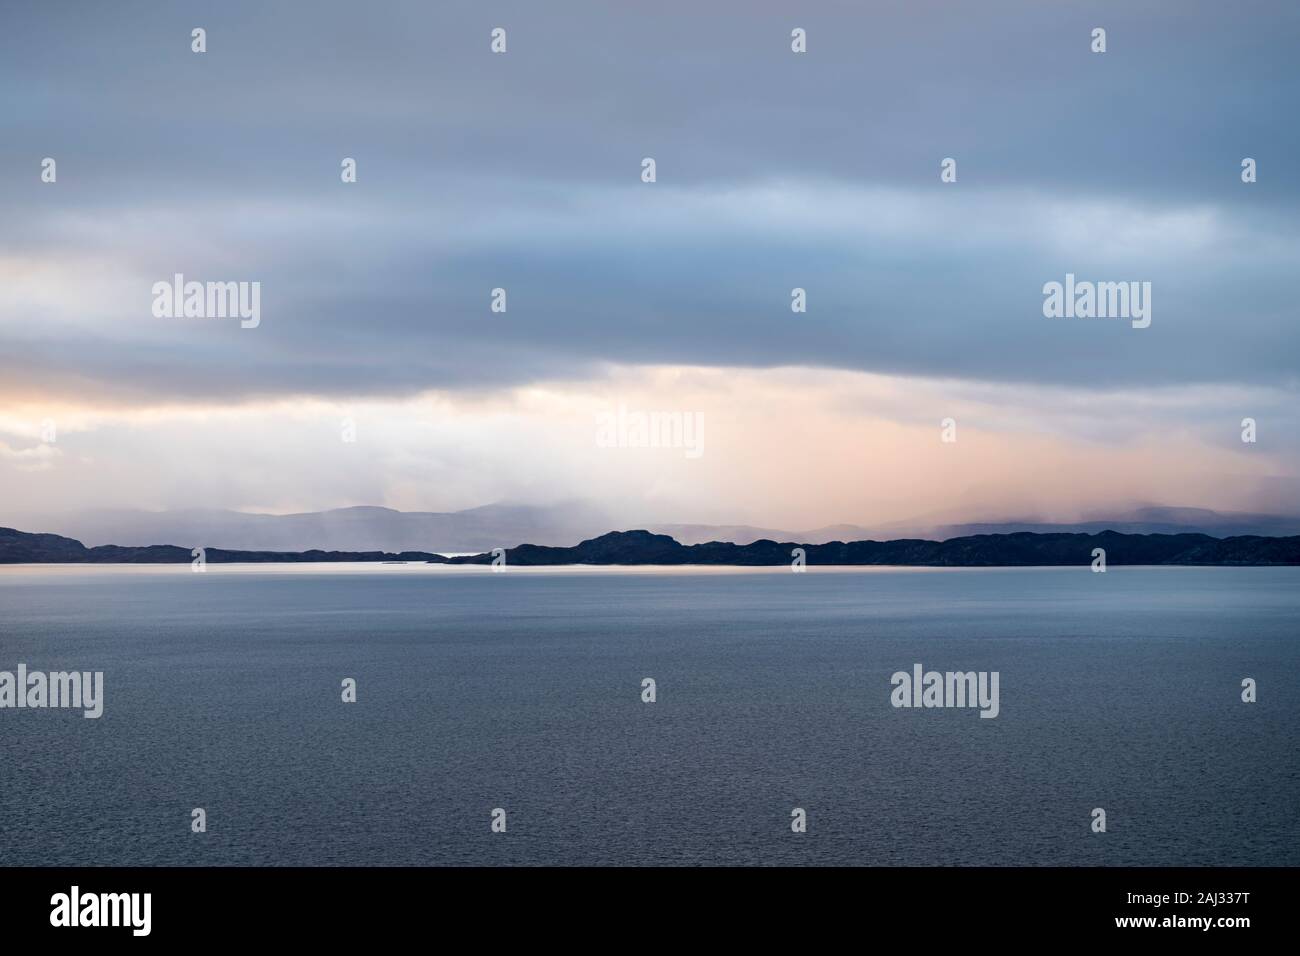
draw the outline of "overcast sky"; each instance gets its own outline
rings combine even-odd
[[[810,526],[838,521],[881,522],[941,511],[967,518],[1056,517],[1144,503],[1298,512],[1297,279],[1300,275],[1300,8],[1289,2],[506,3],[75,3],[11,5],[0,34],[0,518],[94,505],[305,510],[361,503],[437,511],[507,500],[598,499],[632,518]],[[188,279],[261,282],[261,323],[153,317],[151,286],[178,272]],[[1082,280],[1151,282],[1153,322],[1044,318],[1042,286],[1069,273]],[[617,406],[703,415],[704,454],[597,447],[594,417]],[[791,288],[807,289],[807,313],[790,312]],[[790,52],[792,28],[807,29],[807,54]],[[342,158],[357,159],[357,183],[340,182]],[[507,289],[508,312],[488,310],[494,287]],[[1258,420],[1258,442],[1240,441],[1242,418]],[[1241,182],[1242,158],[1258,161],[1258,183]],[[191,53],[192,28],[207,30],[207,53]],[[492,28],[506,28],[507,53],[490,51]],[[944,157],[957,159],[957,182],[939,181]],[[957,442],[940,443],[943,418],[957,420]],[[1090,51],[1092,28],[1106,28],[1106,53]],[[41,182],[42,158],[57,160],[57,182]],[[641,182],[642,158],[656,159],[657,182]],[[342,418],[356,423],[356,443],[340,441]]]

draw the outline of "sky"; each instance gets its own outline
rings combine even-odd
[[[627,519],[804,528],[839,522],[873,525],[936,513],[950,520],[1070,519],[1150,504],[1300,514],[1297,286],[1300,269],[1299,7],[1287,2],[684,3],[31,3],[6,8],[0,57],[0,520],[91,507],[304,511],[363,504],[434,512],[509,502],[592,501]],[[1079,281],[1150,283],[1151,322],[1044,316],[1045,283]],[[260,283],[260,320],[155,316],[155,284],[185,279]],[[619,411],[699,422],[697,447],[643,447],[637,430],[612,447],[597,427]],[[806,30],[806,53],[791,51],[792,29]],[[805,289],[807,311],[791,311],[792,289]],[[1244,157],[1256,160],[1257,182],[1242,182]],[[206,30],[206,53],[191,50],[193,28]],[[343,159],[356,160],[356,182],[341,181]],[[956,182],[941,180],[943,159],[956,159]],[[41,181],[44,158],[56,160],[55,182]],[[1092,52],[1096,27],[1106,29],[1106,52]],[[506,52],[491,50],[496,27],[506,30]]]

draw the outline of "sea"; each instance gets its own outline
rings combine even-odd
[[[0,708],[0,865],[845,865],[1294,866],[1300,863],[1300,567],[1160,567],[960,569],[505,568],[416,565],[208,565],[201,574],[188,566],[12,566],[0,568],[0,670],[103,672],[102,717],[67,708]],[[895,676],[922,671],[998,673],[997,717],[981,717],[979,707],[895,707]]]

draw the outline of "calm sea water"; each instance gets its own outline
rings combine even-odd
[[[210,567],[205,575],[178,568],[8,568],[0,570],[0,669],[103,670],[106,712],[96,721],[69,711],[0,710],[0,864],[1300,864],[1300,568],[1191,568],[1033,569],[782,571],[508,570],[384,567]],[[893,709],[889,675],[919,662],[928,669],[1000,671],[1000,716],[980,720],[975,710]],[[1241,703],[1242,678],[1258,680],[1259,703]],[[1089,832],[1092,808],[1106,808],[1108,833]],[[791,808],[807,809],[808,833],[791,833]],[[207,809],[208,833],[190,833],[193,807]],[[342,678],[357,679],[358,703],[341,703]],[[490,812],[507,809],[507,833],[490,832]],[[641,702],[642,678],[656,679],[658,702]]]

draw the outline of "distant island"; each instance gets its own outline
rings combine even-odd
[[[805,544],[762,540],[743,545],[723,542],[683,545],[671,537],[640,530],[607,533],[569,548],[526,544],[504,549],[508,566],[597,565],[651,565],[772,566],[791,565],[795,549],[801,549],[806,565],[966,567],[1089,565],[1095,548],[1104,549],[1107,565],[1195,565],[1224,566],[1300,565],[1300,537],[1239,536],[1218,538],[1203,534],[1039,533],[980,534],[939,541],[912,539]],[[179,564],[193,561],[193,548],[172,545],[133,547],[107,545],[88,548],[73,538],[0,528],[0,564],[35,563],[80,564]],[[493,552],[450,557],[432,552],[324,551],[273,552],[204,548],[204,559],[210,563],[410,562],[445,564],[491,564]]]

